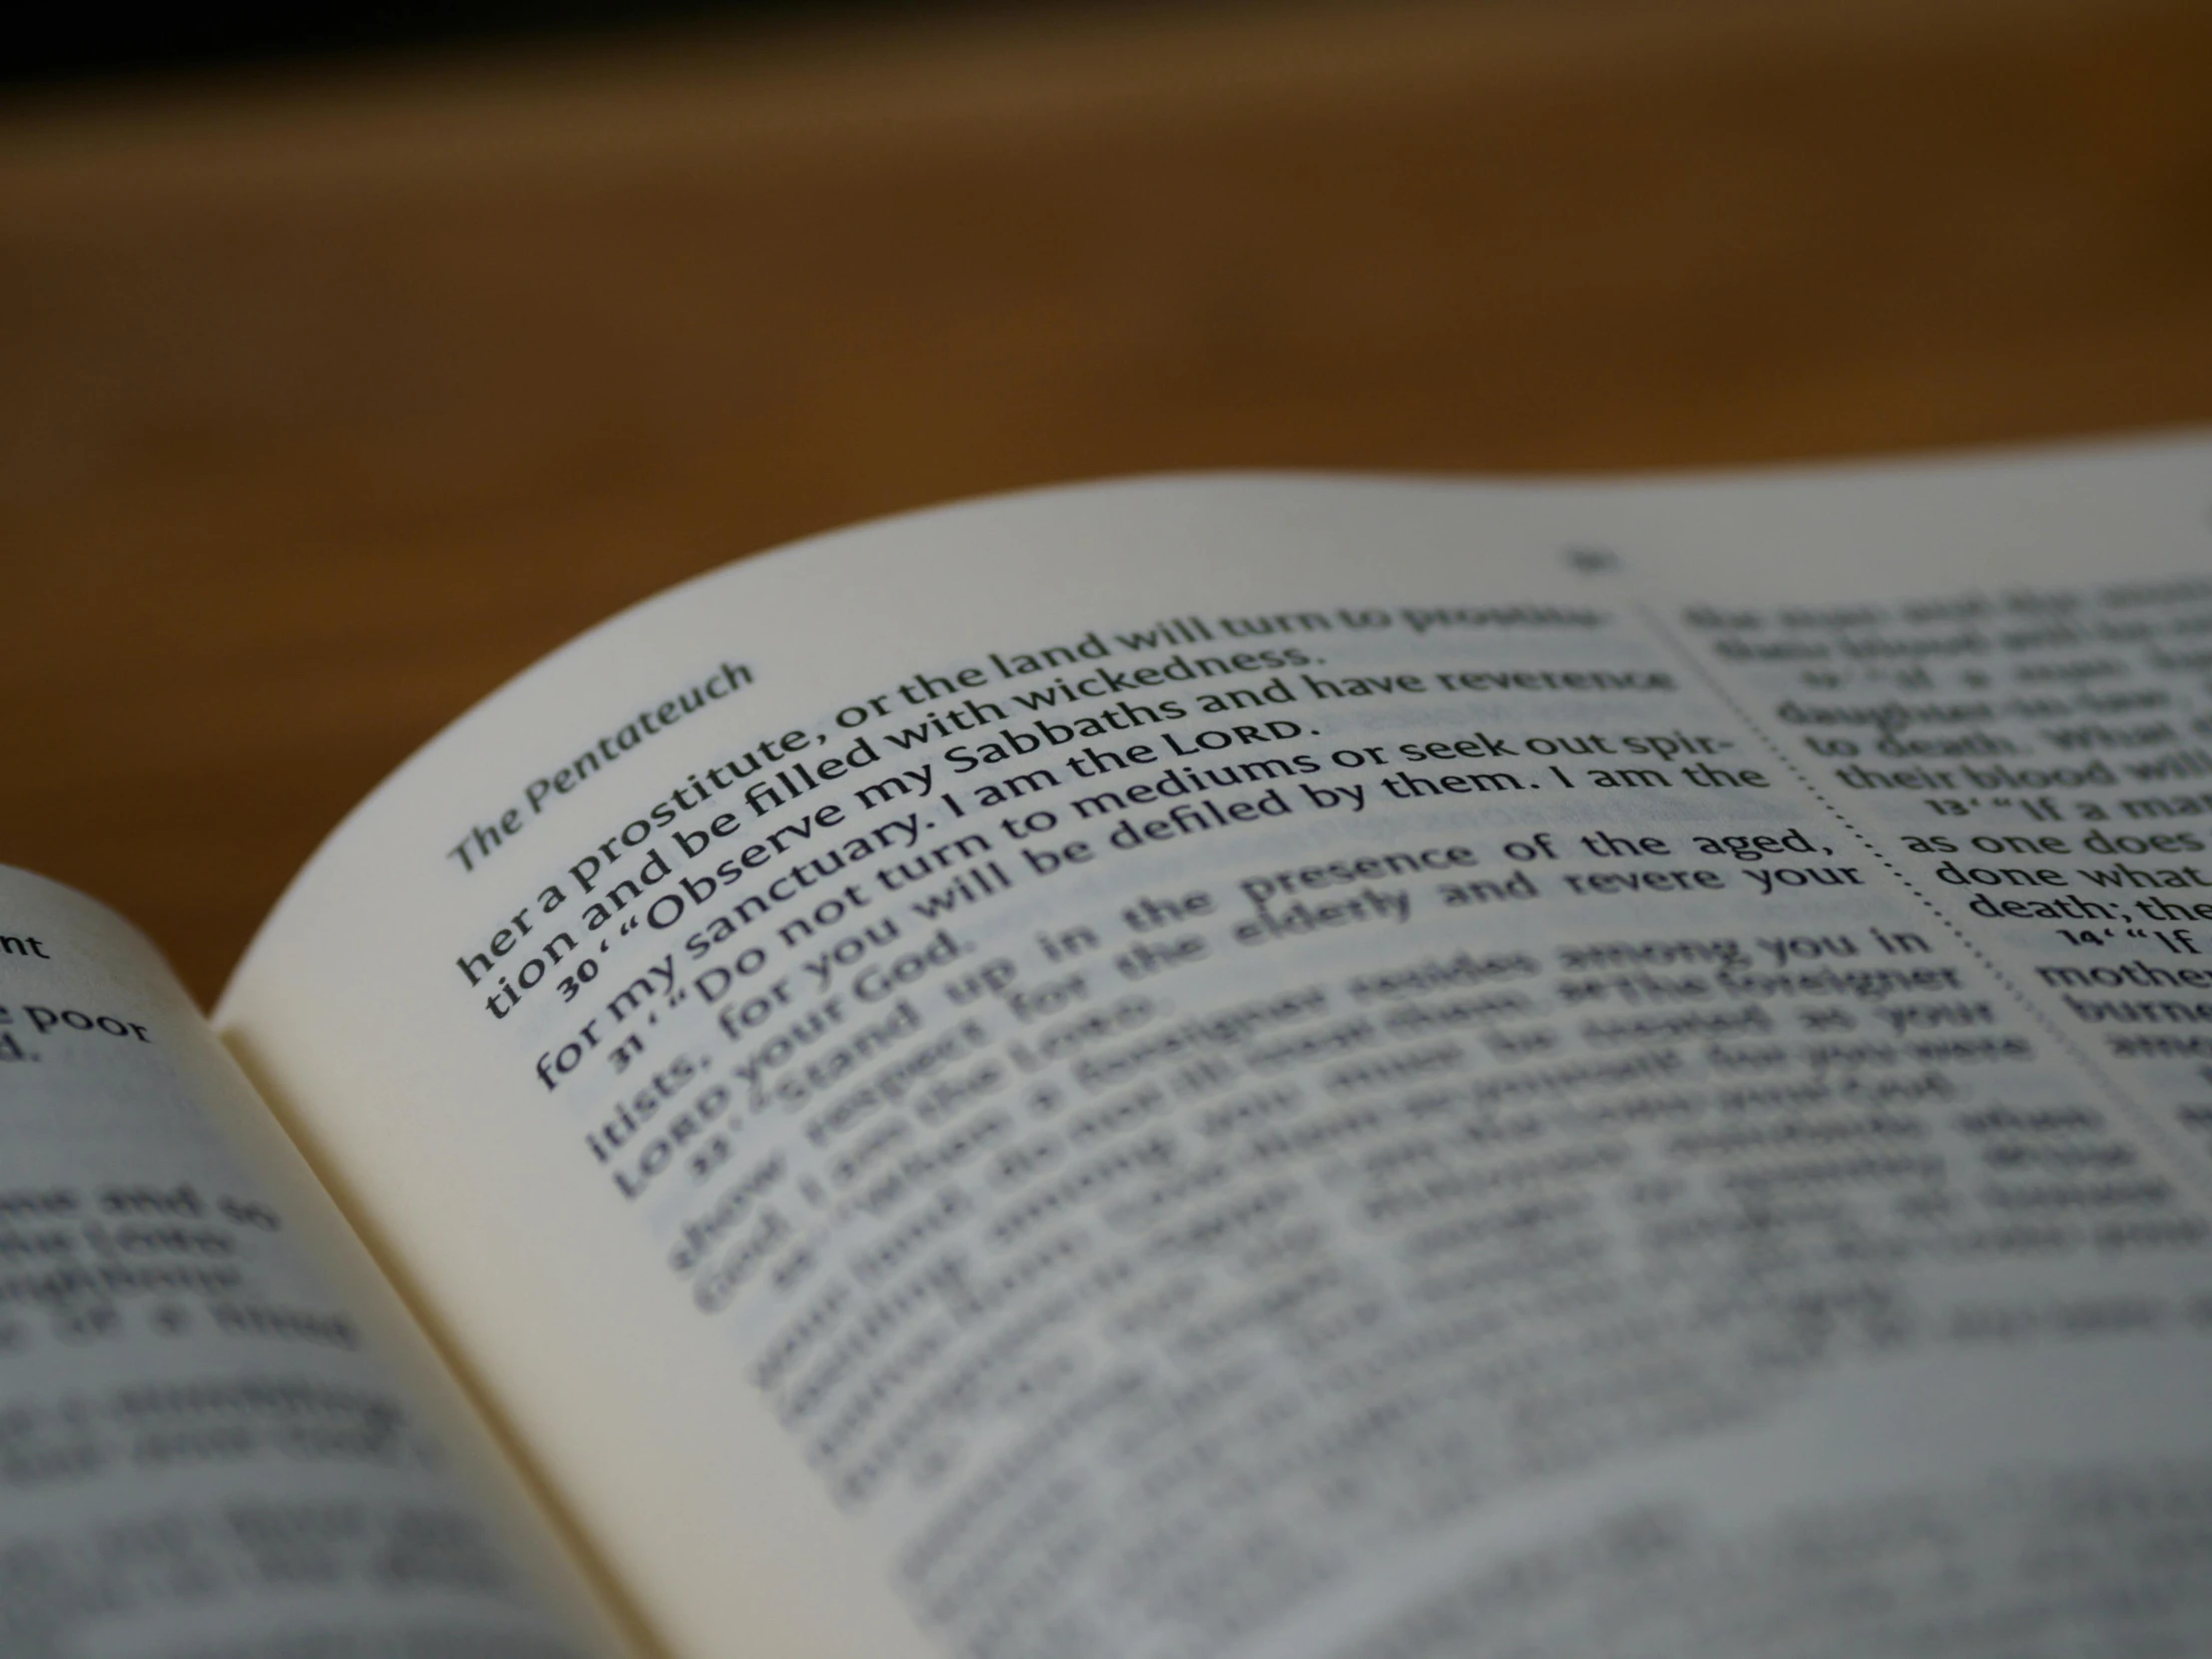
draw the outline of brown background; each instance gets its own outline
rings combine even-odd
[[[1252,463],[1511,471],[1711,464],[2007,440],[2212,418],[2212,7],[2139,0],[1493,0],[1488,5],[1145,9],[664,39],[613,53],[532,55],[30,102],[0,120],[0,856],[88,887],[137,917],[209,998],[287,877],[352,801],[461,708],[570,633],[685,574],[806,532],[954,495],[1125,470]]]

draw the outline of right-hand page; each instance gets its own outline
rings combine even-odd
[[[1600,487],[1196,478],[1015,497],[862,529],[699,581],[616,619],[521,677],[420,754],[333,835],[258,940],[218,1020],[422,1310],[676,1652],[1341,1656],[2179,1653],[2212,1645],[2212,443],[2193,441],[1982,462]]]

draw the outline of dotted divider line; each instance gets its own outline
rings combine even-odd
[[[2166,1153],[2169,1162],[2198,1188],[2200,1196],[2212,1201],[2212,1175],[2202,1154],[2192,1145],[2175,1140],[2159,1117],[2119,1086],[2016,982],[1857,826],[1812,780],[1648,605],[1636,605],[1639,616],[1716,698],[1749,729],[1806,793],[1831,815],[1937,922],[2097,1086],[2137,1129]]]

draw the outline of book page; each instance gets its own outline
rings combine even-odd
[[[2190,1651],[2212,1638],[2201,1515],[2212,1494],[2212,1145],[2194,839],[2212,608],[2212,446],[2200,441],[1983,462],[1601,486],[1197,477],[1037,493],[860,528],[702,579],[616,619],[522,676],[421,753],[332,836],[256,942],[218,1022],[552,1478],[562,1502],[677,1653],[1250,1656]]]
[[[497,1494],[430,1432],[418,1392],[398,1390],[359,1298],[338,1296],[299,1238],[316,1221],[314,1196],[218,1131],[248,1125],[260,1108],[164,961],[115,915],[78,894],[20,870],[0,868],[0,1650],[18,1659],[265,1659],[311,1654],[336,1659],[583,1659],[591,1617],[572,1605],[558,1615],[483,1516]]]

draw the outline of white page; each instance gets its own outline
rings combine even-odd
[[[577,1519],[677,1652],[1261,1653],[1542,1651],[1820,1652],[2044,1637],[2203,1641],[2210,1616],[2179,1553],[2212,1456],[2206,1163],[2186,1056],[2115,1067],[2047,974],[2052,919],[1983,927],[1902,837],[1965,788],[1839,785],[1779,708],[1792,699],[2010,697],[2055,659],[1986,638],[1963,668],[1899,601],[2104,582],[2206,571],[2208,454],[2202,442],[1988,464],[1607,487],[1217,478],[1046,492],[874,525],[696,581],[587,634],[456,723],[334,833],[266,928],[218,1012],[225,1034],[386,1240],[411,1294],[465,1350]],[[2185,753],[2199,684],[2137,636],[2115,677],[2163,689],[2175,727],[2141,754]],[[2010,785],[1969,809],[1976,833],[2046,834]],[[2119,798],[2119,774],[2055,790],[2070,861],[2087,857],[2076,802]],[[1865,656],[1742,650],[1823,627],[1868,642]],[[1995,705],[1976,730],[2016,767],[2043,741]],[[2191,629],[2186,589],[2112,604]],[[2117,1516],[2106,1561],[2081,1545],[2091,1499]],[[1834,600],[1886,606],[1858,622],[1782,613]],[[1900,661],[1949,678],[1901,687]]]
[[[281,1153],[241,1147],[261,1109],[164,962],[120,919],[83,896],[19,870],[0,868],[0,1651],[26,1659],[466,1654],[581,1659],[593,1616],[571,1603],[558,1616],[483,1516],[500,1491],[486,1468],[456,1463],[425,1379],[403,1390],[378,1343],[389,1325],[360,1293],[339,1295],[317,1257],[334,1245],[314,1189],[284,1175]],[[526,1526],[519,1547],[555,1573],[551,1545]]]

